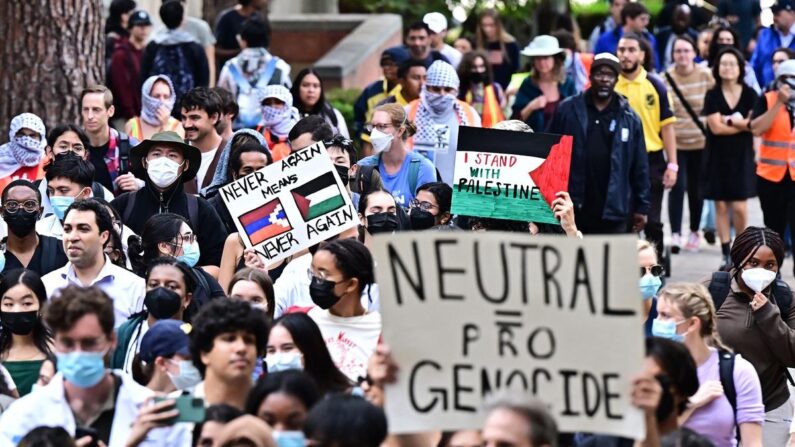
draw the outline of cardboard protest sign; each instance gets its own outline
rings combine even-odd
[[[560,224],[549,208],[557,192],[568,190],[568,185],[572,143],[571,136],[510,131],[462,126],[459,130],[459,135],[454,174],[452,213],[461,215],[527,221],[539,223]]]
[[[482,425],[484,396],[502,389],[532,393],[548,405],[561,431],[605,433],[639,439],[645,434],[643,412],[630,404],[631,378],[641,370],[644,356],[640,298],[637,291],[637,266],[628,261],[636,257],[635,236],[589,237],[583,240],[560,237],[531,237],[514,233],[416,232],[375,237],[373,250],[377,268],[384,341],[389,345],[400,368],[397,383],[386,388],[386,409],[392,433],[401,433],[478,428]]]
[[[318,143],[294,153],[262,169],[221,188],[220,194],[233,219],[246,247],[252,248],[271,262],[284,258],[359,224],[358,216],[345,187],[341,182],[323,144]]]

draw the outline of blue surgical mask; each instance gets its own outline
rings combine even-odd
[[[200,257],[200,250],[199,245],[197,241],[190,244],[183,244],[182,248],[184,253],[176,258],[179,260],[191,267],[195,267]]]
[[[272,354],[268,354],[265,359],[268,369],[268,373],[271,373],[288,370],[303,370],[302,354],[299,352],[280,352]]]
[[[175,375],[169,372],[166,373],[176,388],[180,390],[190,390],[202,381],[202,376],[198,369],[196,368],[191,360],[181,360],[175,361],[179,368],[179,374]]]
[[[59,220],[62,221],[64,220],[66,210],[68,209],[71,204],[75,201],[75,197],[67,196],[51,196],[50,201],[54,213]]]
[[[666,338],[675,341],[680,342],[684,342],[684,335],[676,333],[677,325],[685,321],[678,322],[667,320],[668,321],[663,321],[658,318],[653,320],[652,327],[652,335],[656,337]]]
[[[273,430],[273,438],[276,443],[277,447],[305,447],[305,438],[303,432],[299,431],[283,431]]]
[[[76,351],[69,353],[56,353],[57,361],[57,368],[63,375],[65,380],[78,387],[83,389],[93,387],[101,381],[105,374],[106,369],[104,360],[105,352]]]
[[[653,298],[657,292],[660,288],[662,284],[661,278],[648,273],[640,278],[639,282],[639,286],[642,297],[644,301]]]

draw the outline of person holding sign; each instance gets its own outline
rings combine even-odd
[[[629,232],[627,221],[632,220],[632,231],[639,232],[644,228],[650,207],[648,166],[642,124],[626,99],[614,92],[620,70],[619,60],[613,55],[606,52],[595,56],[590,75],[591,87],[584,92],[567,99],[560,104],[549,127],[548,132],[573,136],[572,157],[568,191],[574,204],[577,228],[585,234],[616,234]]]
[[[368,249],[358,241],[347,239],[338,239],[321,247],[313,257],[311,267],[308,272],[311,280],[309,290],[312,300],[316,306],[307,313],[318,325],[333,359],[338,368],[349,378],[355,381],[361,376],[365,376],[369,359],[374,352],[381,335],[381,316],[379,312],[369,312],[361,303],[361,294],[375,283],[373,259]]]
[[[197,265],[219,265],[226,233],[223,223],[213,208],[207,201],[185,192],[183,185],[195,178],[200,166],[202,156],[199,149],[184,143],[181,137],[174,132],[161,132],[133,148],[130,153],[131,171],[139,178],[145,179],[145,186],[139,191],[123,194],[110,203],[122,217],[122,222],[136,234],[141,234],[145,223],[153,215],[164,212],[172,212],[186,218],[195,233],[202,252]]]
[[[729,271],[715,272],[706,283],[716,307],[718,332],[727,345],[753,364],[760,379],[766,415],[763,430],[763,446],[785,445],[790,434],[789,429],[794,413],[787,384],[788,368],[795,367],[795,308],[792,304],[792,293],[788,285],[777,277],[784,259],[786,250],[782,238],[770,228],[749,227],[735,238],[731,251],[731,267]]]
[[[370,141],[376,154],[358,161],[357,165],[361,167],[373,166],[377,167],[385,189],[392,193],[398,203],[402,206],[407,206],[415,196],[417,187],[436,180],[436,174],[433,165],[428,159],[416,152],[410,150],[407,140],[417,132],[417,128],[404,109],[396,104],[386,104],[376,108],[368,128],[370,132]],[[452,166],[450,174],[452,177]]]
[[[764,408],[760,383],[752,364],[739,355],[732,354],[721,340],[717,330],[717,319],[711,298],[706,288],[699,284],[675,284],[662,289],[657,305],[658,316],[653,325],[653,335],[684,342],[697,364],[700,388],[691,400],[690,405],[680,417],[680,421],[685,426],[707,437],[718,447],[732,447],[736,445],[735,432],[737,427],[743,446],[762,446],[762,425],[764,421]],[[734,392],[733,401],[728,398],[727,384],[721,383],[725,380],[731,382]],[[722,372],[726,361],[731,365],[730,377],[724,378]]]
[[[461,84],[458,75],[451,65],[442,61],[435,61],[428,69],[426,82],[418,100],[412,101],[406,108],[408,119],[416,123],[416,135],[409,141],[408,146],[429,158],[437,168],[444,182],[453,185],[455,154],[458,143],[458,134],[459,126],[468,126],[481,127],[481,118],[472,106],[456,98]],[[373,142],[374,149],[377,150]]]

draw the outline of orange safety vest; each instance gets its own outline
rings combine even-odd
[[[140,141],[143,141],[142,126],[140,117],[136,117],[129,120],[128,122],[130,125],[130,131],[129,136],[130,136]],[[178,128],[181,122],[172,117],[170,117],[166,127],[165,131],[174,131]]]
[[[471,126],[475,121],[475,117],[478,113],[470,105],[460,100],[456,99],[463,110],[469,126]],[[418,111],[420,103],[420,99],[416,99],[411,102],[408,107],[409,107],[407,118],[409,120],[414,121]],[[406,148],[409,150],[413,150],[413,136],[406,140]],[[456,113],[459,123],[461,125],[461,120],[458,114]]]
[[[263,125],[257,125],[256,131],[263,135],[268,145],[272,155],[273,161],[277,161],[290,155],[291,152],[291,148],[288,143],[286,137],[282,138],[279,138],[271,134],[269,130],[265,129]]]
[[[504,114],[501,108],[493,85],[488,85],[484,87],[483,98],[483,104],[481,117],[482,121],[482,127],[486,128],[490,128],[497,123],[505,120]],[[471,103],[472,99],[472,93],[468,92],[466,96],[467,103]]]
[[[786,110],[782,110],[774,119],[773,124],[762,136],[758,162],[756,171],[757,175],[771,182],[780,182],[789,170],[791,180],[795,180],[795,139],[793,139],[789,115]],[[776,106],[777,92],[772,91],[765,94],[768,109]]]
[[[580,60],[585,70],[586,77],[587,81],[584,87],[586,89],[590,87],[590,76],[591,68],[594,58],[594,54],[590,53],[575,53],[580,56]]]

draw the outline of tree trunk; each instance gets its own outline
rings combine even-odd
[[[238,3],[236,0],[203,0],[203,19],[208,22],[210,26],[214,29],[215,25],[215,21],[218,15],[222,10],[235,5]]]
[[[79,96],[84,86],[104,82],[104,38],[101,0],[1,0],[0,6],[0,89],[4,94],[0,104],[0,141],[5,142],[10,121],[16,115],[25,112],[31,112],[41,117],[49,129],[58,124],[79,122]]]

